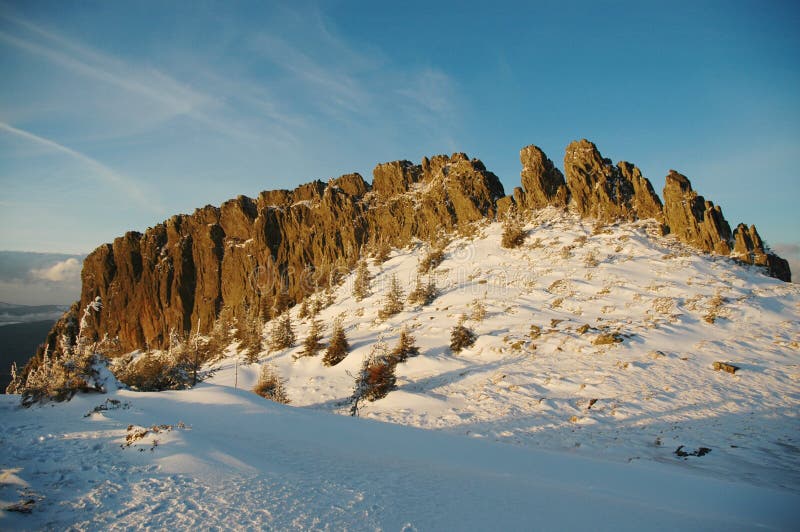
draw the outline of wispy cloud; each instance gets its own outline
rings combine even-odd
[[[371,104],[371,96],[347,71],[345,64],[327,65],[318,61],[312,56],[286,40],[272,34],[263,33],[254,38],[254,44],[263,56],[292,75],[305,86],[321,97],[315,102],[320,106],[320,110],[338,115],[343,111],[350,113],[360,113]]]
[[[115,187],[118,191],[122,192],[136,201],[139,205],[155,211],[160,210],[154,199],[147,196],[136,182],[124,176],[102,163],[82,153],[51,140],[12,126],[0,121],[0,131],[37,144],[66,155],[82,163],[92,170],[94,176],[105,184]]]
[[[29,35],[38,37],[39,41],[19,35],[14,35],[6,31],[0,31],[0,41],[44,58],[61,67],[102,82],[110,84],[131,93],[138,94],[161,104],[175,115],[188,114],[208,101],[207,97],[192,90],[168,76],[153,69],[134,69],[123,62],[20,18],[0,13],[0,16],[26,31]]]
[[[44,59],[72,73],[88,79],[115,87],[129,97],[139,97],[141,105],[128,99],[123,104],[134,122],[149,122],[151,128],[178,117],[186,117],[205,126],[213,132],[239,140],[258,142],[270,141],[274,139],[248,126],[243,121],[234,119],[230,109],[226,107],[224,95],[216,95],[194,88],[155,68],[133,65],[21,18],[0,12],[0,17],[8,21],[17,31],[0,30],[0,42]]]
[[[396,64],[379,49],[349,40],[338,34],[335,25],[321,10],[314,8],[306,12],[293,14],[284,10],[286,20],[281,29],[267,28],[251,37],[250,44],[255,52],[281,71],[280,82],[294,87],[306,96],[302,101],[337,122],[349,126],[373,129],[373,135],[437,136],[436,143],[452,144],[452,137],[458,117],[456,110],[458,88],[453,79],[443,70],[430,65]]]

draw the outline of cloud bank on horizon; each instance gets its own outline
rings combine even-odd
[[[53,304],[68,305],[79,298],[81,286],[81,271],[83,256],[77,255],[0,251],[0,302],[23,305],[46,305]]]
[[[0,86],[0,225],[0,248],[83,254],[129,230],[142,230],[176,213],[234,197],[358,170],[368,178],[375,163],[459,150],[480,158],[501,178],[508,192],[519,183],[518,149],[531,142],[541,146],[557,164],[568,141],[586,136],[611,158],[633,160],[659,189],[667,170],[674,167],[691,177],[696,190],[722,205],[730,222],[756,223],[762,235],[779,250],[799,245],[800,221],[794,205],[800,191],[795,169],[796,146],[800,145],[800,66],[800,37],[794,29],[800,21],[800,8],[791,5],[657,6],[623,2],[610,7],[582,1],[572,5],[472,6],[416,3],[372,6],[307,2],[257,4],[170,6],[154,3],[96,5],[15,2],[0,4],[0,64],[9,75]]]

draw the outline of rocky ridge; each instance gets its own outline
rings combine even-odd
[[[79,310],[99,295],[105,306],[87,333],[95,338],[116,338],[121,350],[166,346],[171,331],[208,333],[224,306],[238,316],[258,309],[264,318],[281,297],[295,303],[325,283],[334,270],[351,269],[365,249],[381,245],[404,246],[414,239],[430,239],[441,231],[467,230],[472,222],[502,216],[512,208],[523,211],[547,207],[568,208],[603,223],[652,218],[661,223],[662,231],[704,252],[731,256],[740,261],[765,267],[770,276],[790,281],[788,262],[767,251],[755,228],[740,225],[732,233],[719,207],[695,193],[688,179],[674,171],[667,177],[663,204],[650,183],[634,165],[623,161],[615,165],[603,157],[592,142],[581,140],[568,145],[564,161],[565,176],[537,146],[527,146],[520,151],[522,186],[506,197],[500,180],[479,161],[461,153],[424,158],[418,166],[407,160],[376,165],[371,186],[358,174],[348,174],[324,183],[318,180],[290,190],[264,191],[256,199],[241,196],[223,203],[220,207],[206,206],[189,215],[177,215],[141,233],[131,232],[97,248],[84,260],[81,298],[48,334],[47,343],[53,351],[63,334],[74,335]]]

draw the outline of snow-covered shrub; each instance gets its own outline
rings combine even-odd
[[[182,389],[192,386],[202,379],[199,370],[199,360],[194,357],[194,353],[189,350],[180,349],[163,352],[155,352],[149,351],[135,359],[130,358],[115,365],[115,374],[122,383],[137,391],[157,391]]]
[[[362,257],[358,263],[356,274],[352,289],[352,294],[356,301],[361,301],[370,294],[370,289],[371,279],[366,260]]]
[[[18,373],[15,366],[12,369],[12,382],[8,388],[14,393],[20,393],[23,406],[29,406],[37,402],[52,401],[63,401],[71,399],[74,394],[80,391],[103,391],[102,385],[99,381],[98,367],[101,363],[100,358],[87,347],[86,334],[91,317],[102,310],[102,303],[99,295],[85,307],[77,332],[73,337],[66,333],[60,340],[60,353],[51,353],[48,345],[40,356],[31,360],[26,368],[23,383],[23,375]]]
[[[527,233],[524,228],[524,223],[520,215],[515,211],[510,211],[503,221],[503,229],[501,241],[502,248],[514,248],[518,247],[524,243]]]
[[[403,309],[404,294],[396,275],[393,274],[391,279],[390,286],[385,299],[383,307],[379,310],[378,317],[383,320],[395,315],[402,311]]]
[[[470,305],[472,308],[471,319],[476,322],[482,322],[486,317],[487,313],[487,309],[485,304],[482,300],[474,299]]]
[[[117,378],[124,384],[137,391],[157,391],[182,389],[193,386],[204,379],[208,375],[201,371],[203,364],[218,356],[218,352],[209,349],[210,339],[202,338],[197,335],[187,339],[185,334],[172,330],[170,334],[170,345],[166,351],[148,351],[143,354],[132,354],[120,359],[115,360],[112,369]]]
[[[451,331],[450,342],[450,348],[452,352],[457,353],[464,349],[473,345],[477,338],[476,334],[469,328],[465,326],[466,316],[462,315],[456,326],[455,325]]]
[[[334,366],[346,358],[349,353],[350,346],[345,333],[343,323],[343,318],[340,316],[334,321],[333,330],[330,342],[323,358],[323,364],[327,366]]]
[[[260,372],[259,379],[252,391],[260,396],[275,402],[286,404],[290,402],[286,393],[284,383],[273,367],[268,364],[262,364]]]

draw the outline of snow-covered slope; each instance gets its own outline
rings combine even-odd
[[[286,378],[292,405],[347,414],[355,373],[380,336],[391,348],[404,324],[415,336],[423,354],[397,367],[398,389],[375,403],[365,403],[360,416],[515,444],[603,456],[620,461],[641,460],[667,461],[681,468],[702,468],[730,478],[800,490],[800,286],[777,281],[752,268],[696,252],[669,239],[653,236],[647,223],[598,228],[585,221],[545,209],[528,227],[529,234],[523,247],[511,250],[500,247],[502,227],[497,223],[484,226],[477,237],[455,240],[447,247],[445,261],[434,271],[441,294],[430,306],[411,307],[384,322],[376,319],[392,274],[411,290],[425,245],[395,252],[390,260],[372,268],[373,295],[358,303],[351,296],[352,277],[337,291],[337,303],[321,312],[322,322],[329,324],[342,313],[352,351],[346,360],[333,368],[324,367],[320,357],[296,359],[309,322],[294,319],[299,347],[263,356]],[[474,300],[484,302],[488,314],[482,322],[467,321],[479,336],[473,347],[455,355],[449,351],[450,331],[462,314],[471,315]],[[681,445],[690,451],[704,446],[713,450],[707,456],[682,461],[673,452]],[[239,387],[252,388],[259,368],[238,366]],[[234,385],[234,364],[228,360],[212,383]],[[713,361],[731,362],[741,368],[735,375],[713,370]],[[598,336],[619,332],[622,343],[594,345]],[[542,331],[532,339],[532,326]]]
[[[410,290],[425,245],[394,252],[388,262],[373,266],[372,295],[357,303],[351,295],[352,276],[337,290],[335,303],[320,313],[328,335],[334,318],[342,314],[352,353],[336,367],[323,367],[322,356],[294,359],[301,346],[261,356],[285,378],[292,407],[278,406],[250,393],[260,370],[234,354],[218,362],[214,377],[192,390],[156,393],[114,392],[109,409],[82,417],[105,400],[103,396],[79,396],[69,403],[18,411],[9,396],[0,402],[0,506],[31,499],[33,514],[0,512],[0,529],[63,528],[73,523],[78,529],[191,527],[306,529],[606,529],[701,528],[706,529],[793,528],[800,501],[800,385],[800,287],[771,279],[754,269],[692,251],[668,239],[652,236],[647,222],[600,228],[548,209],[531,222],[524,246],[511,250],[500,248],[500,224],[484,224],[476,236],[452,240],[435,274],[440,296],[428,306],[410,307],[385,321],[376,318],[393,274]],[[361,420],[329,413],[347,414],[355,374],[377,340],[393,345],[403,324],[414,334],[422,353],[397,366],[398,388],[381,401],[361,404]],[[449,351],[450,330],[462,314],[472,315],[475,299],[486,305],[485,319],[465,322],[479,335],[475,345],[456,354]],[[162,423],[165,427],[126,446],[126,436]],[[310,326],[292,311],[299,345]],[[712,369],[716,360],[740,366],[734,375]],[[678,446],[690,453],[704,447],[712,450],[702,456],[676,456]],[[595,344],[598,337],[616,334],[621,343]]]

